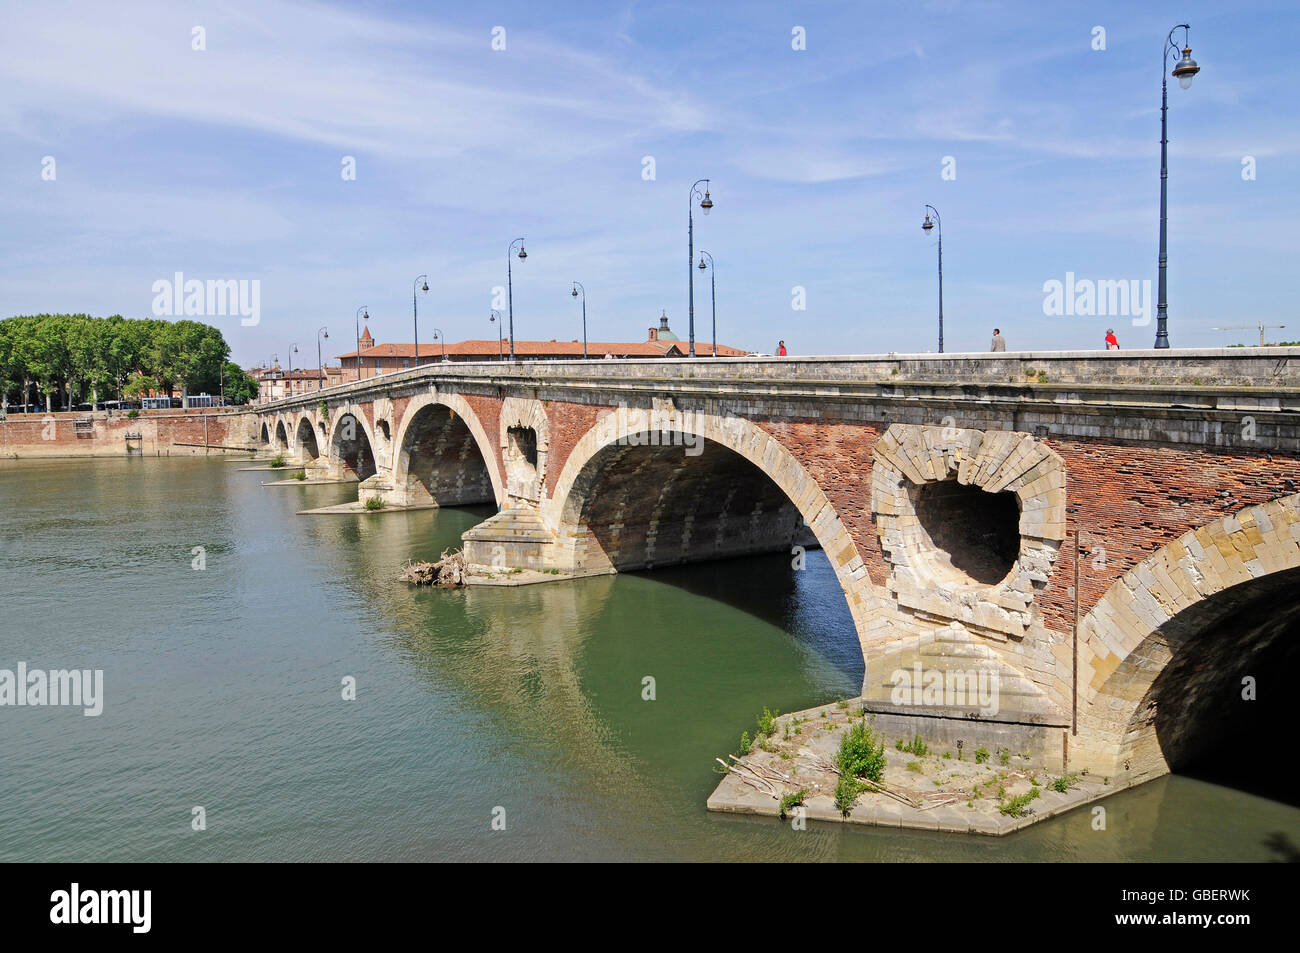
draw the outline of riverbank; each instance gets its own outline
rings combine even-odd
[[[887,827],[1000,836],[1059,815],[1124,789],[1129,784],[1083,774],[1053,775],[1025,752],[980,748],[973,750],[928,743],[922,736],[897,739],[875,732],[884,743],[886,766],[877,784],[867,786],[845,812],[837,802],[837,754],[846,731],[863,720],[862,698],[779,716],[760,716],[751,750],[719,760],[729,771],[706,802],[710,811],[787,817],[800,805],[806,818]]]
[[[248,452],[254,449],[247,433],[247,418],[241,410],[190,409],[186,410],[142,411],[135,417],[105,411],[14,414],[0,416],[0,458],[119,456],[137,454],[146,456],[199,455],[230,452]]]

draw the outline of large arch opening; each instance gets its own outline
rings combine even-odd
[[[645,432],[599,450],[585,463],[566,502],[565,523],[578,527],[578,569],[627,571],[761,553],[790,552],[793,547],[813,548],[819,544],[794,503],[767,473],[733,450],[708,439],[687,437],[686,445],[660,445],[660,432]]]
[[[364,426],[352,413],[345,413],[339,419],[335,427],[331,447],[331,458],[344,472],[345,476],[363,481],[377,472],[374,452]]]
[[[418,409],[405,429],[395,469],[396,479],[404,484],[408,504],[434,502],[441,506],[459,506],[495,502],[495,494],[488,466],[478,443],[464,417],[444,404],[432,403]]]
[[[1223,590],[1183,610],[1150,635],[1130,655],[1110,681],[1121,685],[1128,679],[1142,686],[1144,673],[1157,672],[1134,709],[1126,734],[1133,739],[1129,759],[1139,763],[1157,754],[1148,747],[1155,744],[1170,770],[1300,806],[1300,797],[1286,772],[1276,769],[1277,759],[1288,750],[1292,723],[1291,692],[1300,674],[1300,603],[1294,596],[1300,584],[1300,568],[1265,575]]]
[[[266,446],[270,444],[270,434],[267,423],[263,422],[261,425],[260,430],[259,441],[261,445]]]
[[[288,446],[288,437],[286,428],[283,420],[277,421],[275,432],[275,446],[279,449],[286,449]]]
[[[857,628],[839,570],[848,554],[820,553],[821,545],[792,498],[768,471],[719,441],[671,430],[625,434],[589,455],[575,472],[560,515],[561,537],[574,540],[575,569],[579,572],[651,572],[656,581],[741,609],[807,645],[839,672],[842,684],[856,691],[862,684],[864,661]],[[827,519],[826,527],[838,525],[830,514],[817,507]],[[791,470],[773,467],[789,480]]]
[[[309,418],[305,416],[299,422],[296,433],[296,439],[298,447],[305,461],[315,460],[319,455],[319,448],[314,429]]]

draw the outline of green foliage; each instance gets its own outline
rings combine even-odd
[[[1009,799],[1003,799],[998,806],[1001,814],[1012,817],[1022,817],[1028,813],[1028,806],[1031,802],[1039,797],[1039,790],[1035,788],[1025,794]]]
[[[1009,764],[1010,758],[1011,756],[1009,751],[1005,749],[1000,749],[999,754],[999,761],[1001,765],[1005,766]]]
[[[186,393],[219,393],[223,376],[234,377],[222,368],[238,368],[227,363],[229,348],[218,329],[194,321],[132,320],[116,315],[102,319],[83,314],[43,314],[11,317],[0,321],[0,395],[28,404],[43,394],[51,410],[58,403],[69,408],[80,401],[97,402],[155,391],[170,395],[177,387]],[[127,387],[137,378],[148,378],[128,392]],[[237,391],[244,383],[237,376],[233,381]]]
[[[911,742],[907,742],[903,739],[899,739],[897,746],[898,750],[905,752],[911,753],[919,757],[923,757],[929,754],[929,747],[919,734],[915,734]]]
[[[140,417],[140,411],[135,409],[131,409],[126,415],[128,418],[133,419]]]
[[[387,505],[385,500],[377,497],[371,497],[365,501],[364,507],[368,511],[376,511],[384,509]]]
[[[319,411],[321,418],[328,423],[329,417],[329,407],[326,401],[321,400],[319,404]]]
[[[305,481],[307,477],[305,470],[299,470],[293,474],[291,478],[295,480],[301,481]]]
[[[278,469],[286,466],[286,458],[284,453],[277,454],[269,463],[269,467]]]
[[[842,774],[857,778],[864,778],[879,782],[887,763],[884,753],[884,740],[863,720],[853,725],[842,737],[837,759],[837,767]]]
[[[789,792],[782,796],[779,802],[779,814],[782,819],[786,818],[789,811],[794,806],[803,804],[808,793],[808,789],[801,789],[796,792]]]
[[[985,747],[982,746],[975,751],[975,760],[977,764],[982,764],[988,761],[990,755],[988,751]]]
[[[1051,785],[1054,790],[1060,793],[1066,793],[1073,784],[1077,783],[1079,778],[1077,774],[1069,774],[1055,779]]]
[[[750,738],[749,733],[746,731],[742,733],[740,741],[740,756],[746,756],[750,754],[752,750],[752,744]]]
[[[223,366],[222,374],[223,380],[222,386],[225,399],[228,405],[244,405],[257,398],[259,391],[259,386],[257,381],[245,372],[235,363],[226,360]]]
[[[907,763],[906,768],[909,771],[917,773],[924,773],[924,766],[918,761],[912,761]]]
[[[774,732],[775,724],[775,720],[780,714],[779,710],[775,711],[771,711],[765,706],[762,713],[756,717],[757,724],[759,732],[764,735],[770,735]]]
[[[1037,382],[1042,383],[1047,383],[1049,378],[1047,372],[1043,370],[1039,370],[1037,374]]]
[[[865,790],[866,786],[856,779],[842,774],[837,783],[834,799],[835,805],[842,815],[847,817],[851,812],[859,795]]]

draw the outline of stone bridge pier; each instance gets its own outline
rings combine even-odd
[[[573,576],[639,571],[697,561],[820,548],[835,574],[866,663],[862,701],[888,732],[1033,752],[1049,765],[1092,770],[1130,784],[1188,763],[1225,733],[1251,730],[1250,684],[1298,674],[1300,558],[1300,349],[1024,354],[432,365],[261,407],[249,425],[266,444],[325,477],[358,482],[358,500],[381,499],[391,508],[496,504],[497,513],[463,534],[466,559],[488,572],[519,568]]]

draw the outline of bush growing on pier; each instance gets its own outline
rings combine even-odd
[[[903,738],[898,739],[896,746],[899,751],[911,753],[919,757],[926,756],[929,752],[928,746],[919,734],[914,734],[912,741],[908,742]]]
[[[1078,782],[1079,778],[1077,774],[1069,774],[1055,779],[1052,783],[1052,788],[1059,793],[1066,793],[1072,785]]]
[[[782,796],[779,803],[779,815],[781,819],[785,819],[790,809],[795,806],[803,804],[808,793],[808,789],[801,789],[796,792],[789,792]]]
[[[1035,788],[1025,794],[1002,801],[999,805],[999,812],[1005,816],[1016,817],[1022,817],[1029,813],[1028,806],[1031,802],[1039,797],[1039,790]]]
[[[982,746],[975,751],[975,760],[977,764],[982,764],[988,761],[990,755],[988,751],[985,747]]]
[[[742,732],[740,743],[740,756],[746,756],[750,754],[752,750],[752,745],[748,731]]]
[[[386,501],[377,497],[372,497],[367,499],[364,505],[367,511],[373,511],[382,510],[386,505]]]
[[[775,720],[780,714],[779,710],[772,712],[765,706],[762,713],[756,717],[759,732],[764,735],[770,735],[774,732],[775,724]]]
[[[856,778],[865,778],[871,781],[879,781],[887,764],[884,752],[884,740],[863,720],[852,726],[842,738],[838,756],[838,767],[841,773]]]
[[[270,461],[269,466],[272,468],[283,468],[287,462],[283,453],[277,455]]]

